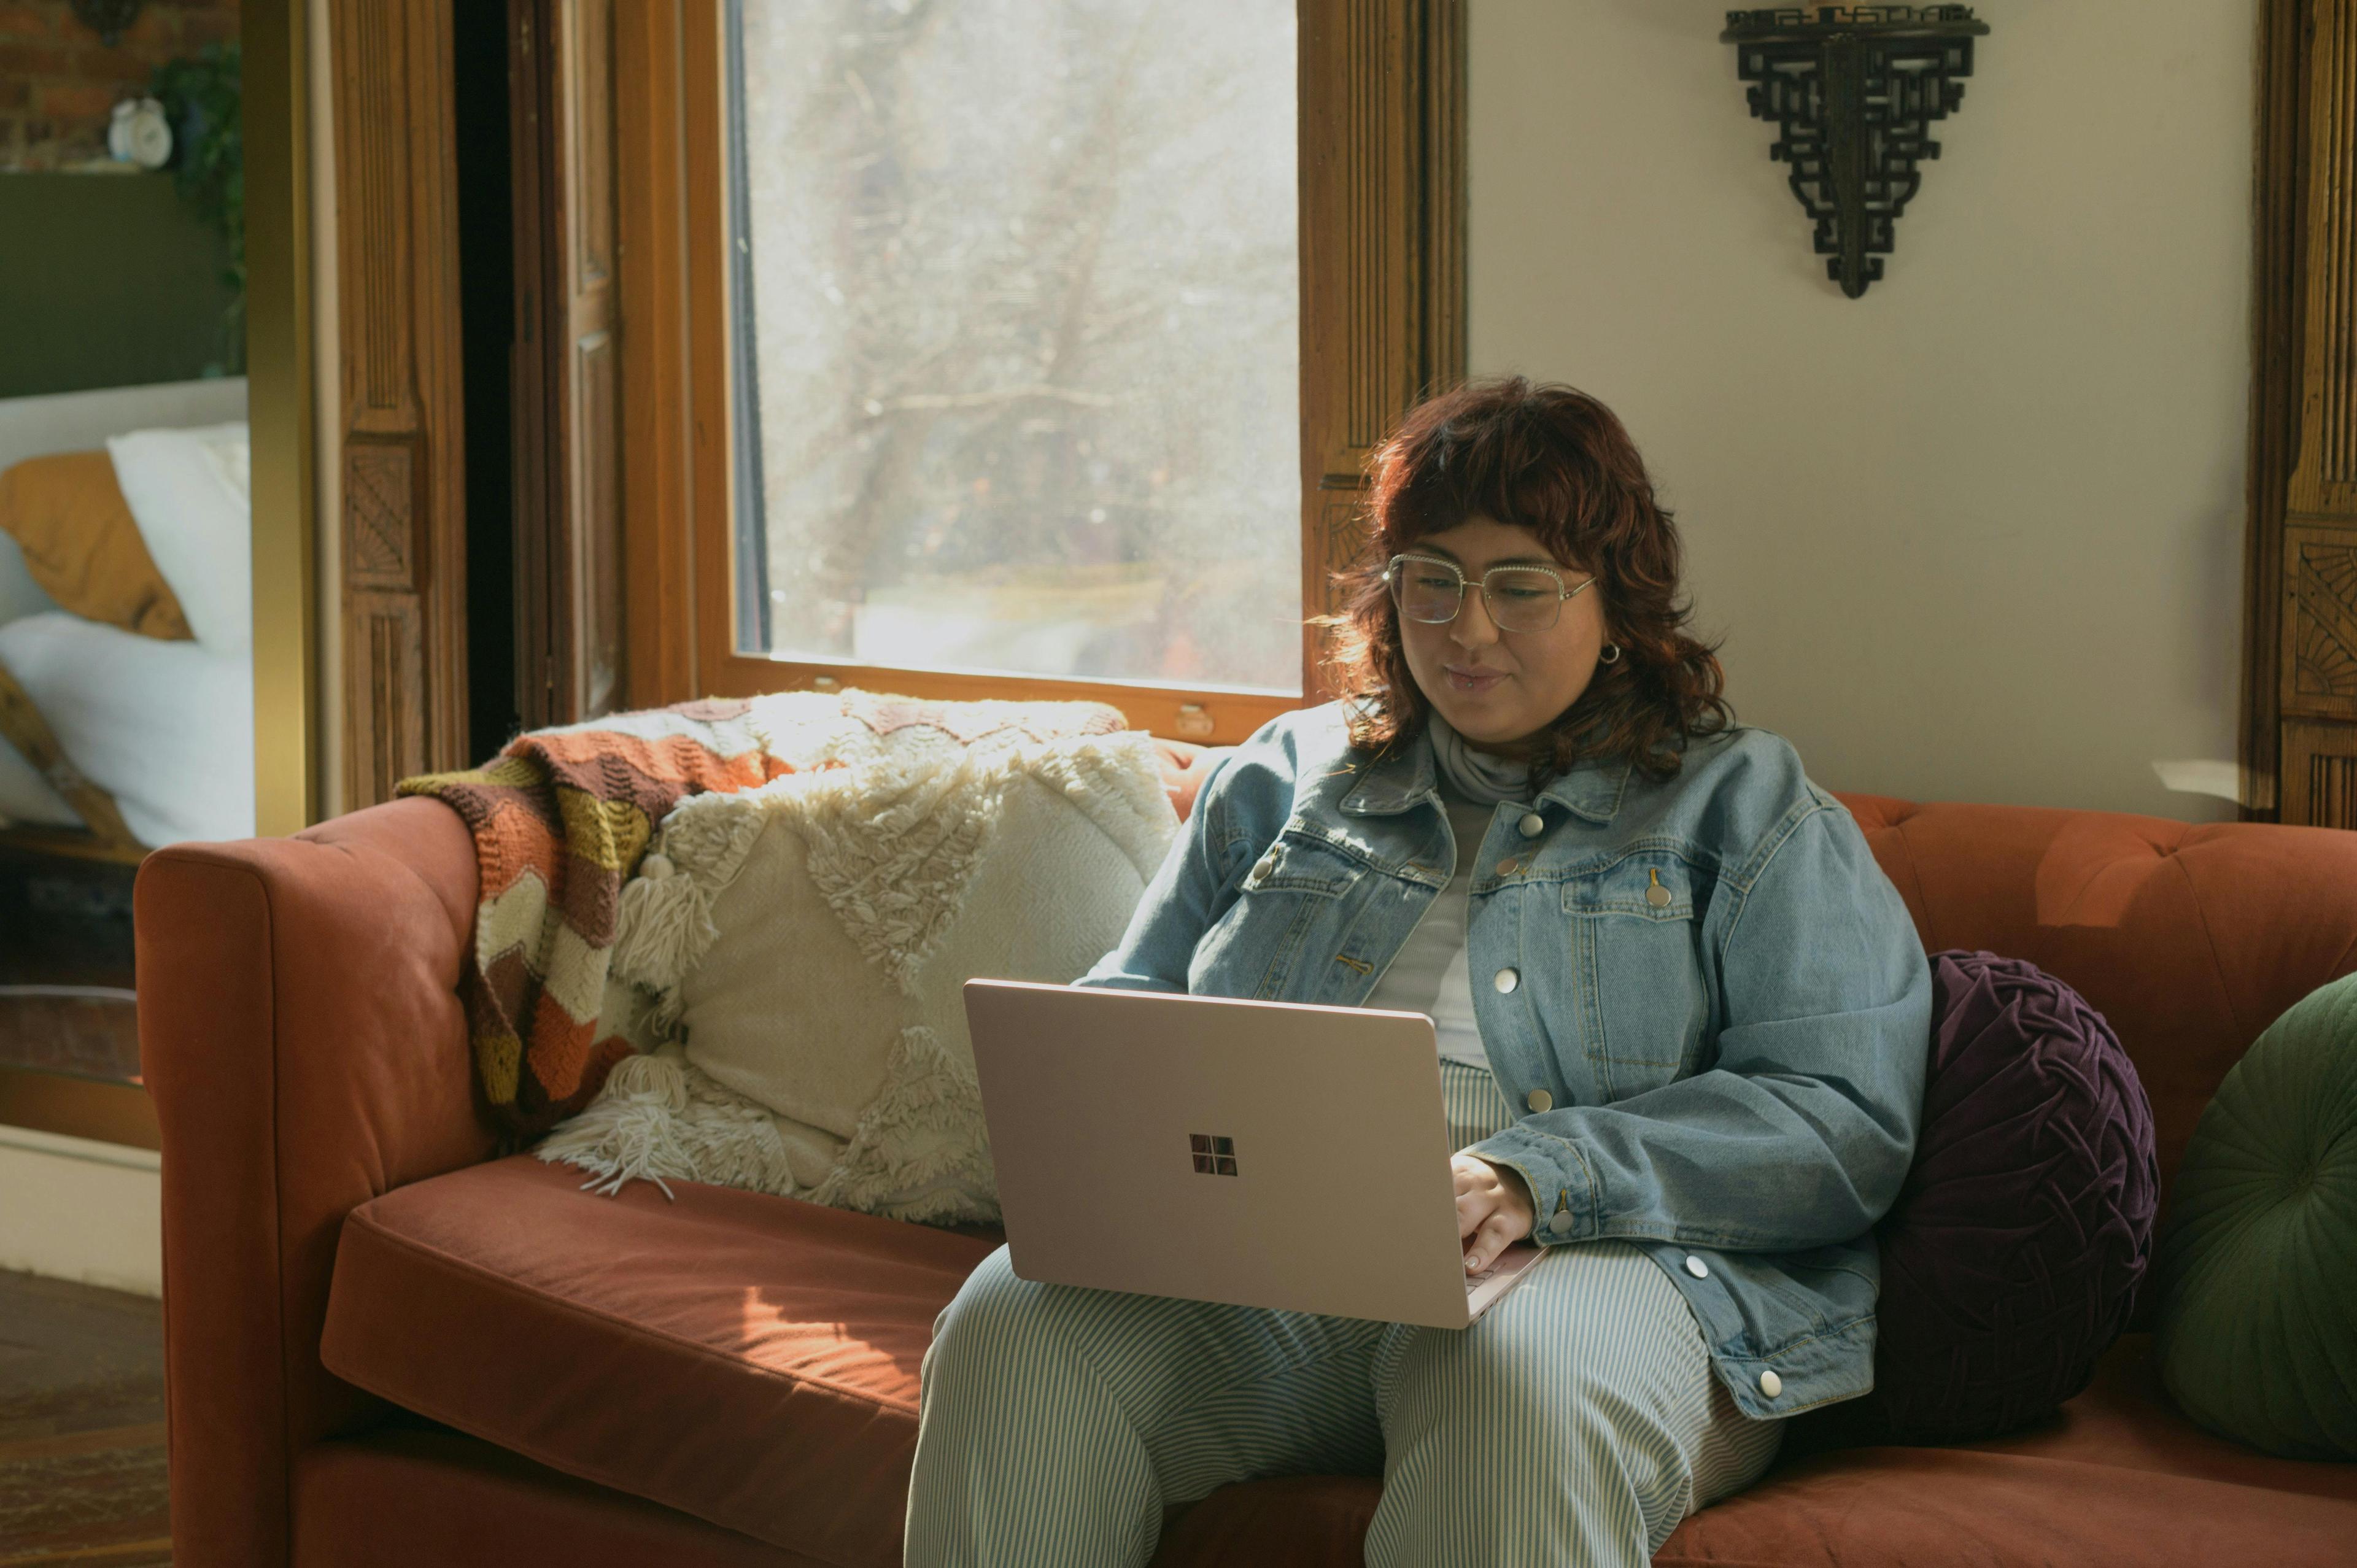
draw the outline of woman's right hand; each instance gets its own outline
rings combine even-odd
[[[1460,1235],[1465,1247],[1465,1266],[1469,1275],[1482,1273],[1512,1242],[1529,1238],[1534,1221],[1534,1208],[1524,1178],[1518,1171],[1493,1164],[1470,1154],[1458,1153],[1451,1159]]]

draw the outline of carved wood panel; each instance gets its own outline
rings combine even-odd
[[[334,97],[343,477],[339,530],[347,809],[391,799],[393,785],[411,773],[463,766],[467,759],[463,494],[454,123],[448,11],[431,0],[374,0],[328,8]]]
[[[2296,514],[2357,516],[2357,0],[2316,0],[2309,45],[2306,317],[2299,442],[2291,482],[2290,510]]]
[[[348,693],[351,693],[350,770],[346,780],[352,805],[391,800],[400,779],[417,770],[414,759],[427,748],[425,652],[421,608],[415,595],[361,593],[348,596],[344,614],[344,640]]]
[[[2287,530],[2284,686],[2280,702],[2287,715],[2357,720],[2357,530],[2304,525]]]
[[[2284,822],[2357,831],[2357,725],[2293,721],[2284,725],[2283,805]]]
[[[417,589],[415,524],[423,509],[416,494],[418,466],[413,442],[353,436],[344,449],[344,582],[350,587],[414,595]]]
[[[1298,8],[1303,467],[1303,599],[1312,614],[1338,608],[1330,573],[1357,554],[1356,521],[1372,452],[1407,407],[1463,374],[1463,14],[1456,0],[1303,0]],[[1311,628],[1303,643],[1306,701],[1324,700],[1318,665],[1324,639]]]

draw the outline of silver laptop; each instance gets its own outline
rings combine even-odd
[[[1448,1328],[1467,1327],[1526,1274],[1541,1250],[1517,1242],[1480,1276],[1468,1276],[1458,1235],[1434,1025],[1420,1014],[970,979],[963,989],[1014,1272],[1028,1280]]]

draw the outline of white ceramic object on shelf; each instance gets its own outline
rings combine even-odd
[[[161,102],[150,97],[119,102],[113,108],[108,133],[108,150],[114,159],[147,169],[160,168],[169,160],[173,147],[173,135]]]

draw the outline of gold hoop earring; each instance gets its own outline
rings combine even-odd
[[[1598,662],[1609,665],[1618,662],[1621,657],[1622,650],[1617,643],[1606,643],[1598,654]]]

